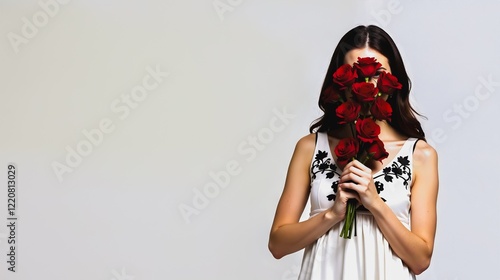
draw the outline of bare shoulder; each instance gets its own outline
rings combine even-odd
[[[308,175],[309,165],[311,164],[315,148],[316,142],[316,134],[309,134],[304,136],[297,141],[292,157],[290,164],[289,170],[295,173],[299,172]]]
[[[415,178],[416,185],[423,185],[426,189],[430,188],[437,189],[439,179],[438,178],[438,155],[436,150],[431,145],[424,141],[421,140],[416,143],[416,146],[413,155],[413,162]]]
[[[299,139],[296,145],[296,152],[307,153],[313,153],[315,148],[316,142],[316,134],[312,133],[307,135],[306,135]]]
[[[429,144],[425,141],[421,140],[416,143],[416,144],[413,156],[415,164],[420,165],[425,165],[430,164],[437,163],[438,157],[437,151]]]

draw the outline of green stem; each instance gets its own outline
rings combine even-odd
[[[372,157],[372,154],[368,153],[366,153],[366,154],[362,161],[360,162],[364,164]]]
[[[343,227],[341,231],[340,237],[347,238],[345,239],[350,239],[352,235],[352,231],[356,217],[356,208],[357,204],[355,200],[351,199],[348,202],[346,211],[346,215]]]
[[[351,132],[351,136],[355,139],[356,139],[356,133],[354,127],[354,122],[353,122],[349,123],[349,124]]]

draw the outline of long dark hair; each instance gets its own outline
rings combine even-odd
[[[333,54],[322,88],[321,93],[324,94],[327,89],[333,85],[333,73],[343,64],[346,53],[353,49],[363,48],[367,46],[377,51],[383,55],[388,59],[392,75],[396,76],[402,85],[402,89],[392,94],[392,97],[387,100],[393,109],[393,113],[389,124],[400,133],[408,137],[415,137],[425,140],[425,135],[420,123],[417,119],[415,115],[422,116],[417,112],[412,107],[409,101],[409,95],[411,87],[411,83],[404,66],[400,53],[391,37],[382,29],[374,25],[364,26],[361,25],[354,28],[348,32],[342,37]],[[323,116],[314,121],[310,128],[310,132],[327,132],[339,127],[335,110],[338,104],[333,104],[325,101],[321,94],[318,104],[321,110],[324,112]]]

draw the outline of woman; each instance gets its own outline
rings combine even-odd
[[[322,89],[319,105],[324,113],[310,128],[311,133],[298,141],[290,163],[284,189],[277,208],[269,239],[269,249],[277,259],[305,248],[299,279],[390,279],[413,279],[428,268],[432,256],[436,226],[436,208],[438,188],[438,161],[436,151],[426,142],[423,130],[409,102],[410,83],[399,52],[394,42],[386,32],[375,26],[358,26],[343,36],[334,52]],[[333,83],[332,74],[343,64],[352,65],[360,57],[373,57],[382,65],[381,69],[397,77],[402,86],[400,90],[384,97],[393,109],[391,120],[377,121],[380,128],[379,139],[383,142],[388,155],[382,162],[372,160],[364,164],[356,160],[339,167],[333,148],[342,138],[352,136],[347,125],[339,125],[334,107],[324,96]],[[361,207],[356,213],[355,234],[351,239],[341,238],[340,234],[346,214],[346,208],[348,199],[355,199]],[[333,162],[335,170],[328,176],[318,170],[319,163]],[[299,220],[309,197],[311,204],[310,218],[299,223]],[[377,82],[375,77],[370,82]]]

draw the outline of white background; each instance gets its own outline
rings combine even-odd
[[[294,145],[320,113],[316,102],[332,52],[343,33],[360,24],[378,24],[393,37],[400,49],[413,84],[413,103],[428,119],[422,120],[429,141],[439,151],[440,163],[439,222],[432,265],[418,279],[494,279],[500,264],[498,160],[498,116],[500,96],[500,40],[498,34],[500,1],[349,1],[179,0],[175,1],[63,0],[20,1],[4,0],[0,1],[0,137],[0,218],[0,279],[100,280],[195,279],[296,279],[302,251],[275,261],[267,249],[268,234]],[[18,171],[16,210],[17,228],[16,274],[8,271],[7,163],[16,163]],[[94,135],[94,145],[85,137],[83,130]],[[139,91],[145,79],[151,90]],[[79,160],[70,150],[84,153]],[[107,131],[97,133],[102,121]],[[155,79],[149,72],[162,72]]]

